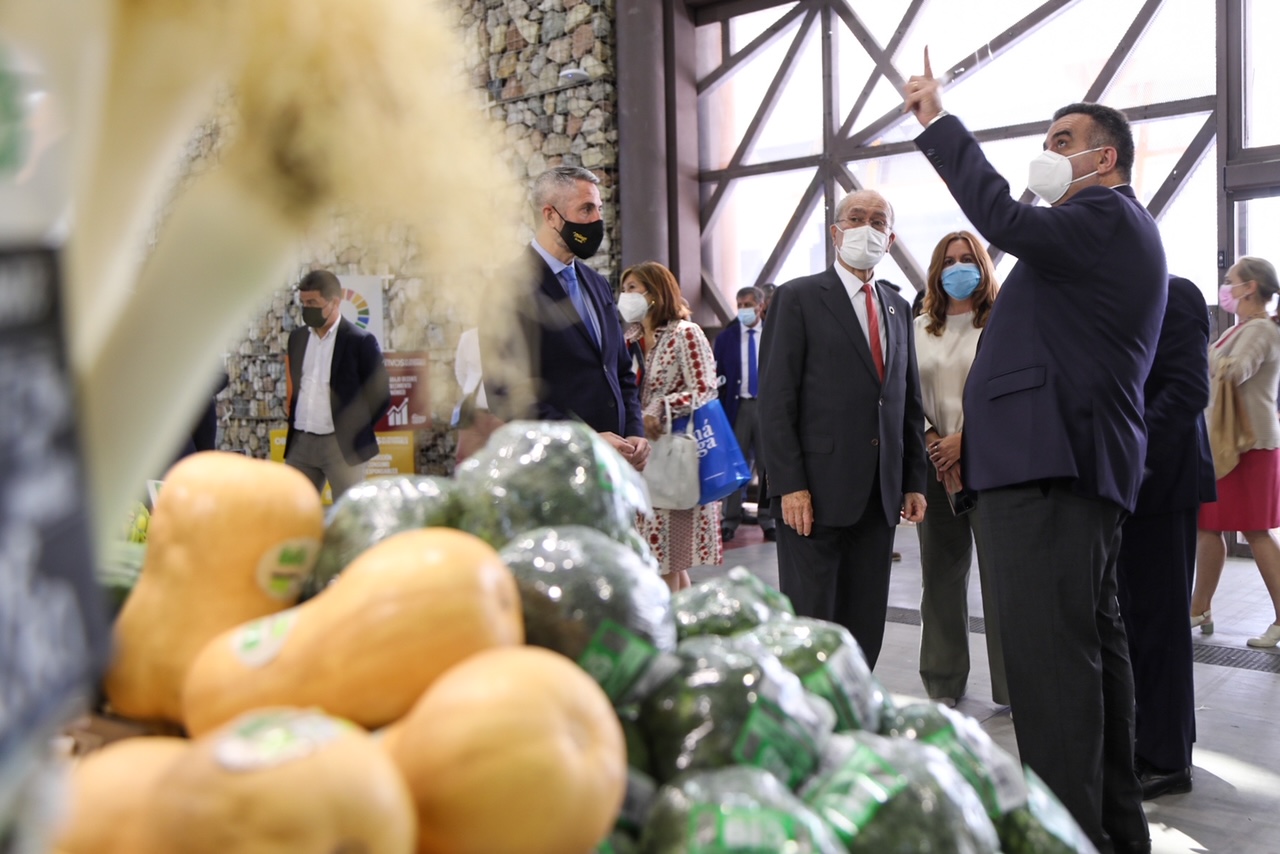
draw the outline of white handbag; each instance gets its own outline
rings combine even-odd
[[[677,433],[671,431],[672,422],[669,403],[664,402],[666,432],[652,443],[649,458],[642,473],[649,490],[652,505],[655,509],[686,510],[696,506],[700,497],[701,485],[699,474],[698,442],[694,433],[693,418],[689,420],[685,431]]]

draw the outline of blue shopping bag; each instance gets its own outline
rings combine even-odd
[[[723,499],[750,481],[751,471],[718,398],[694,410],[694,432],[698,441],[699,473],[701,486],[699,504],[708,504]],[[688,416],[673,420],[672,432],[683,431],[688,422]]]

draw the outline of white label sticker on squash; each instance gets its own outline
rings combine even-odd
[[[292,603],[296,602],[303,584],[312,571],[320,549],[320,541],[313,538],[297,538],[281,542],[266,551],[258,564],[256,578],[261,589],[270,597],[278,601]]]
[[[232,724],[215,746],[215,758],[224,768],[234,772],[250,772],[278,766],[310,755],[339,736],[349,725],[318,712],[290,710],[267,710],[248,713]]]
[[[234,633],[231,640],[234,653],[247,667],[258,668],[266,665],[277,657],[298,617],[298,608],[292,608],[282,612],[255,620],[247,624]]]

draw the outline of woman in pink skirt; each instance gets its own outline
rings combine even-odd
[[[1275,623],[1247,642],[1251,647],[1270,648],[1280,643],[1280,548],[1270,530],[1280,526],[1280,425],[1277,421],[1277,382],[1280,377],[1280,329],[1268,315],[1266,307],[1280,290],[1275,267],[1261,258],[1245,256],[1230,268],[1220,289],[1219,304],[1224,311],[1235,313],[1238,321],[1210,347],[1210,373],[1215,379],[1223,377],[1234,385],[1257,441],[1240,456],[1237,466],[1217,481],[1218,501],[1202,505],[1198,519],[1197,570],[1191,606],[1191,624],[1207,634],[1213,631],[1211,600],[1220,579],[1226,552],[1224,533],[1240,531],[1247,540],[1275,608]]]

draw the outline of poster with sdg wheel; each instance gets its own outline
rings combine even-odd
[[[31,765],[36,745],[44,742],[78,702],[85,700],[105,661],[108,636],[106,615],[94,577],[85,496],[87,492],[75,437],[74,397],[61,333],[57,260],[52,251],[0,252],[0,834],[20,813],[21,778]]]

